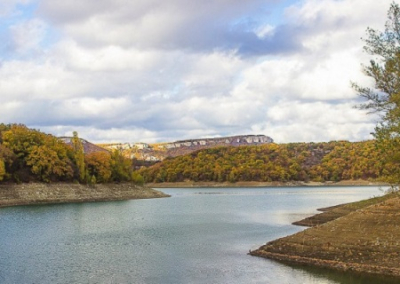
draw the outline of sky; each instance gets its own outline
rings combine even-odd
[[[178,140],[239,135],[262,134],[269,136],[277,143],[302,142],[319,142],[337,140],[359,141],[369,139],[379,118],[353,107],[363,102],[351,87],[351,82],[356,82],[363,86],[373,86],[373,81],[362,73],[362,64],[368,64],[371,57],[362,50],[367,27],[383,30],[391,0],[204,0],[0,0],[0,123],[22,123],[30,127],[58,136],[70,135],[76,130],[80,137],[98,143],[121,142],[168,142]]]

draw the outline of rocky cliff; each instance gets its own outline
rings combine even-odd
[[[259,145],[264,144],[273,143],[273,139],[267,136],[263,135],[243,135],[239,136],[223,137],[217,138],[197,139],[193,139],[173,142],[171,143],[167,143],[161,146],[166,150],[167,156],[173,157],[190,153],[197,150],[221,146],[240,146]]]
[[[160,161],[168,157],[174,157],[190,153],[198,150],[215,147],[224,146],[240,146],[257,145],[273,143],[273,139],[264,135],[240,135],[237,136],[197,139],[191,139],[165,143],[152,144],[142,143],[124,143],[101,145],[103,147],[110,150],[117,149],[124,153],[126,157],[134,158],[145,161]]]
[[[186,148],[200,147],[229,146],[254,145],[271,143],[273,142],[272,138],[268,137],[264,135],[247,135],[245,136],[237,136],[216,138],[198,139],[193,139],[173,142],[171,143],[167,143],[163,146],[167,149]]]

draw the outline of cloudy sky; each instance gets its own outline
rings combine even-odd
[[[383,30],[391,0],[216,0],[210,1],[180,0],[0,0],[0,123],[20,123],[56,135],[70,135],[75,129],[81,137],[96,142],[152,142],[246,134],[266,134],[279,143],[342,140],[356,141],[369,139],[377,119],[353,107],[361,102],[350,86],[351,80],[366,86],[372,82],[361,73],[361,63],[367,63],[370,57],[362,51],[367,26]]]

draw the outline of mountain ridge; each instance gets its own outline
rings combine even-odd
[[[108,150],[119,150],[127,157],[147,161],[161,161],[169,157],[174,157],[191,153],[198,150],[222,146],[233,146],[235,147],[240,146],[259,145],[273,143],[273,139],[271,137],[261,134],[256,135],[253,134],[249,135],[239,135],[222,137],[190,139],[180,140],[172,142],[154,143],[145,143],[141,142],[137,143],[122,143],[96,144]]]

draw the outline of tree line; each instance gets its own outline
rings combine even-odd
[[[81,140],[76,132],[74,132],[71,145],[65,143],[53,135],[46,134],[38,130],[31,129],[21,124],[0,124],[0,181],[7,182],[28,182],[32,181],[47,182],[56,182],[60,181],[64,182],[97,183],[131,181],[142,183],[142,178],[132,171],[132,161],[126,158],[118,151],[109,152],[105,151],[85,154]]]
[[[381,151],[374,140],[359,142],[336,141],[325,143],[306,143],[272,144],[257,146],[223,147],[201,150],[188,155],[167,159],[160,163],[148,168],[142,168],[139,172],[144,178],[145,182],[166,182],[199,181],[224,182],[253,181],[266,182],[277,181],[281,182],[294,181],[333,181],[362,179],[367,180],[375,180],[382,179],[393,171],[392,165],[385,163],[381,158]]]

